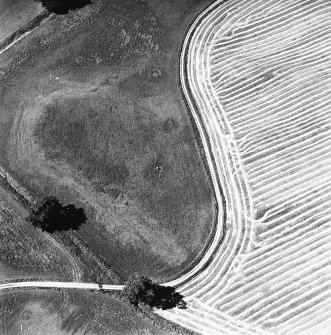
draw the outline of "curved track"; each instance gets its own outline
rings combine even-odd
[[[181,60],[183,89],[203,137],[208,133],[210,145],[205,147],[215,159],[214,170],[224,191],[227,209],[227,222],[232,216],[231,225],[227,224],[222,248],[215,244],[213,259],[206,268],[188,281],[175,280],[184,294],[191,295],[190,310],[159,313],[188,328],[204,334],[327,334],[331,333],[331,248],[330,203],[331,199],[330,146],[331,131],[330,102],[331,6],[326,0],[313,1],[250,0],[242,1],[217,1],[196,19],[186,38]]]
[[[194,292],[197,297],[197,282],[201,287],[205,283],[211,283],[225,280],[226,274],[239,254],[249,247],[250,222],[253,215],[252,202],[246,177],[239,158],[239,154],[234,143],[233,132],[225,117],[210,113],[210,103],[198,98],[201,91],[205,93],[211,102],[213,99],[209,85],[204,85],[203,81],[197,79],[205,74],[203,57],[194,59],[189,57],[191,45],[197,45],[196,53],[200,55],[204,54],[206,46],[210,44],[211,39],[200,25],[209,27],[209,21],[205,21],[205,17],[218,4],[214,4],[199,16],[191,27],[185,39],[181,56],[181,82],[183,90],[200,133],[206,156],[218,206],[217,219],[217,226],[212,243],[199,263],[189,272],[177,279],[163,284],[176,287],[187,296]],[[202,34],[195,34],[197,25]],[[213,14],[210,20],[216,19]],[[198,293],[203,294],[204,288]]]
[[[331,15],[330,6],[326,0],[294,0],[290,2],[281,0],[231,0],[216,2],[199,15],[191,27],[184,42],[181,58],[181,77],[183,90],[201,135],[218,205],[218,223],[213,242],[197,266],[182,277],[164,284],[175,286],[188,297],[189,309],[159,313],[188,328],[203,334],[308,334],[327,334],[330,329],[331,293],[331,256],[330,227],[331,178],[329,166],[330,160],[330,87]],[[65,283],[73,288],[100,289],[97,284]],[[57,287],[58,283],[42,283],[43,287]]]

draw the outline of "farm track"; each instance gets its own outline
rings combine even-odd
[[[183,89],[194,114],[200,114],[195,121],[203,123],[210,140],[210,146],[205,146],[215,158],[215,170],[226,198],[227,223],[222,244],[228,243],[229,249],[220,247],[206,270],[182,285],[177,281],[183,294],[190,295],[196,306],[186,311],[159,312],[164,316],[202,334],[311,334],[331,334],[331,224],[331,181],[330,162],[331,116],[330,112],[331,88],[331,5],[323,0],[278,1],[274,0],[242,1],[217,2],[200,15],[191,27],[184,44],[181,64]],[[247,241],[247,234],[249,239],[242,248],[240,241]],[[234,191],[234,200],[228,190]]]
[[[230,0],[216,2],[199,16],[190,29],[185,40],[181,60],[181,75],[183,90],[201,134],[219,208],[217,228],[214,239],[200,263],[184,276],[165,284],[176,286],[189,299],[189,309],[159,313],[191,330],[206,334],[331,334],[330,321],[331,298],[330,187],[330,91],[331,9],[326,0],[295,0],[290,2],[281,0]],[[71,283],[77,288],[83,283]]]
[[[21,282],[11,282],[4,284],[0,284],[0,291],[5,290],[21,288],[25,289],[26,288],[60,288],[73,289],[96,290],[117,290],[122,291],[125,285],[114,285],[90,283],[74,282],[47,281],[23,281]]]
[[[218,249],[224,245],[220,243],[224,236],[223,232],[224,226],[224,215],[225,215],[223,206],[226,200],[220,192],[221,188],[217,186],[217,192],[219,211],[220,213],[218,221],[217,237],[213,241],[203,258],[193,269],[183,276],[182,276],[177,280],[168,283],[164,283],[164,285],[171,285],[176,286],[183,285],[184,281],[188,282],[193,278],[203,271],[215,254]],[[43,12],[25,27],[19,30],[0,44],[0,54],[5,51],[18,42],[37,28],[43,23],[53,16],[47,12]],[[63,249],[58,242],[46,233],[40,233],[55,246],[65,253],[72,266],[74,281],[79,281],[81,276],[79,268],[75,260],[69,252]],[[24,207],[11,197],[10,192],[9,192],[0,186],[0,195],[3,195],[4,199],[9,203],[18,215],[22,218],[28,215],[28,213]],[[214,183],[219,183],[218,176],[214,175]],[[228,195],[231,197],[234,191],[229,190]],[[214,158],[209,157],[210,164],[215,164],[210,161]],[[24,223],[24,219],[23,221],[20,223]],[[233,241],[231,241],[232,245]]]
[[[0,43],[0,54],[4,52],[18,42],[31,33],[36,29],[42,24],[49,20],[54,15],[49,12],[45,10],[44,10],[32,20],[29,22],[23,27],[19,29]]]

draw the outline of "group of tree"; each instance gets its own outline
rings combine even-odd
[[[81,8],[87,5],[87,4],[91,4],[93,2],[90,0],[34,0],[42,3],[43,7],[47,9],[49,11],[58,14],[66,14],[70,11],[68,10],[73,10]]]
[[[84,212],[83,208],[77,208],[71,204],[64,206],[60,203],[58,199],[54,197],[47,197],[31,212],[27,219],[31,224],[41,229],[50,233],[54,233],[56,231],[76,230],[85,222],[87,218]]]
[[[182,295],[176,291],[174,287],[158,285],[158,284],[152,282],[152,280],[144,276],[138,274],[131,276],[124,289],[122,293],[125,298],[132,304],[137,307],[141,304],[146,305],[152,308],[170,309],[176,307],[182,308],[186,308],[186,303],[183,299]]]
[[[137,307],[143,305],[149,306],[151,308],[170,309],[175,307],[182,308],[186,308],[186,303],[180,293],[176,291],[174,287],[160,285],[155,283],[150,279],[139,274],[135,274],[129,278],[122,293],[125,298],[133,305]],[[32,210],[26,221],[39,228],[50,233],[54,233],[56,231],[77,230],[87,219],[85,214],[83,208],[77,208],[71,204],[63,206],[57,198],[51,196],[43,199],[37,207]]]

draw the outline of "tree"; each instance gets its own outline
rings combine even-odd
[[[149,278],[136,274],[137,275],[131,276],[124,289],[122,293],[127,300],[132,304],[137,307],[141,304],[147,305],[151,307],[166,309],[175,308],[173,307],[185,308],[186,304],[181,294],[175,291],[175,288],[167,286],[163,286],[152,282]]]
[[[93,2],[90,0],[36,0],[34,1],[41,2],[43,6],[44,7],[49,11],[58,14],[66,14],[70,11],[68,10],[73,10],[84,7],[85,5],[90,4]]]
[[[70,229],[77,230],[87,219],[83,209],[81,208],[77,208],[71,204],[64,206],[60,203],[58,199],[54,197],[46,197],[37,208],[32,211],[27,219],[27,221],[31,223],[35,226],[41,229],[50,233],[57,231],[70,230]]]

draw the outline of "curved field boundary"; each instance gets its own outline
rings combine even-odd
[[[210,272],[204,279],[201,273],[197,276],[201,281],[193,279],[183,286],[183,290],[198,298],[198,307],[185,312],[163,313],[167,317],[193,330],[207,334],[240,334],[249,331],[262,335],[270,331],[279,334],[325,334],[330,332],[331,298],[331,175],[330,171],[331,119],[331,62],[331,5],[325,0],[310,1],[252,0],[238,1],[234,0],[226,2],[219,1],[206,10],[194,24],[195,35],[190,37],[186,68],[190,89],[199,111],[205,113],[206,127],[211,136],[220,143],[219,148],[230,148],[238,160],[241,177],[250,187],[248,204],[254,204],[254,216],[252,210],[246,220],[247,244],[230,263],[226,274],[217,268],[209,266]],[[226,316],[233,321],[226,328]],[[223,145],[224,133],[229,145]],[[234,329],[233,325],[242,326],[242,330]],[[187,286],[195,281],[196,287]]]
[[[279,0],[218,1],[207,9],[196,19],[185,40],[181,57],[181,78],[184,92],[202,139],[218,205],[218,223],[212,243],[200,262],[188,273],[175,280],[164,284],[175,286],[190,299],[189,310],[159,313],[190,329],[206,334],[267,334],[269,330],[282,334],[316,334],[330,321],[331,293],[330,190],[330,118],[327,109],[330,104],[330,85],[328,52],[331,48],[327,38],[331,35],[330,13],[324,0],[295,0],[291,2]],[[247,58],[256,66],[258,71],[253,71],[250,63],[242,63]],[[261,70],[258,65],[263,63],[265,68]],[[281,69],[285,61],[287,70]],[[284,28],[287,24],[292,34]],[[278,34],[275,39],[266,38]],[[317,22],[314,15],[320,16]]]
[[[201,297],[213,287],[221,287],[227,282],[227,275],[242,253],[250,248],[250,227],[253,216],[252,202],[245,174],[241,164],[231,128],[228,123],[225,116],[220,117],[207,114],[211,106],[200,99],[198,92],[202,91],[208,96],[210,87],[202,87],[196,82],[192,85],[191,81],[195,79],[192,72],[197,71],[202,77],[204,72],[199,72],[201,64],[193,62],[190,58],[190,54],[197,44],[198,39],[203,40],[197,52],[200,56],[204,51],[202,45],[207,47],[210,42],[210,36],[206,35],[202,26],[209,26],[205,18],[218,16],[213,10],[225,1],[217,1],[200,14],[190,28],[183,44],[183,50],[181,56],[181,79],[183,91],[200,133],[204,147],[213,182],[214,190],[218,204],[222,204],[222,211],[227,215],[222,218],[221,212],[218,213],[218,224],[212,244],[200,263],[185,276],[165,284],[177,286],[183,294],[191,296],[188,310],[164,311],[157,313],[191,330],[207,334],[256,334],[256,329],[252,326],[234,319],[229,316],[206,305],[202,308],[201,301],[195,299]],[[201,34],[197,36],[197,28]],[[220,24],[224,17],[219,18]]]
[[[196,284],[204,282],[212,283],[219,280],[215,275],[216,270],[223,280],[226,280],[226,274],[237,255],[249,246],[249,229],[250,223],[249,219],[252,215],[252,205],[247,184],[238,153],[233,145],[232,132],[228,125],[226,118],[222,119],[210,118],[208,114],[208,106],[201,100],[194,99],[196,92],[193,92],[190,81],[195,65],[188,59],[191,46],[200,38],[205,39],[205,35],[196,37],[195,33],[200,24],[207,24],[202,20],[222,1],[218,1],[199,15],[189,30],[184,41],[181,56],[180,74],[183,92],[186,98],[197,127],[199,131],[205,152],[210,174],[213,184],[214,192],[218,206],[216,231],[212,242],[200,262],[189,272],[177,279],[163,284],[177,287],[184,295],[190,295],[193,291],[197,297]],[[208,91],[208,88],[199,88],[195,85],[195,90],[202,89]],[[213,129],[217,123],[221,129]],[[206,285],[205,289],[210,289]]]

